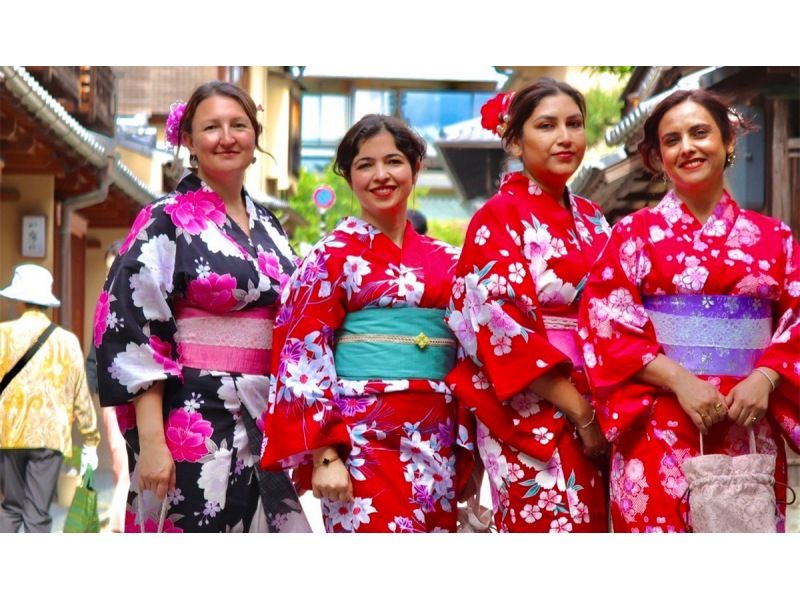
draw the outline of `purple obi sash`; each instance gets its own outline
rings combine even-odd
[[[745,376],[751,373],[758,359],[770,343],[772,334],[772,301],[745,296],[711,295],[658,295],[643,297],[644,306],[655,329],[657,338],[667,356],[679,363],[695,374]]]
[[[196,307],[178,303],[175,309],[177,328],[175,339],[179,342],[180,361],[183,366],[197,369],[258,375],[269,375],[271,361],[272,333],[276,309],[272,307],[258,307],[220,314],[205,311]]]
[[[542,319],[546,330],[547,338],[551,345],[568,357],[572,362],[574,368],[582,370],[584,366],[583,356],[577,342],[577,319],[573,318],[548,316],[544,315]]]

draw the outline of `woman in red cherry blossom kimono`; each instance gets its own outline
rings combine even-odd
[[[569,193],[565,183],[579,166],[586,146],[584,126],[585,106],[582,94],[565,84],[544,78],[515,94],[509,104],[509,95],[498,96],[482,108],[484,127],[500,132],[507,151],[521,160],[525,170],[505,176],[497,193],[472,218],[457,270],[448,320],[463,349],[459,363],[447,379],[459,401],[467,404],[477,418],[477,446],[491,485],[494,518],[498,530],[510,532],[557,532],[606,531],[605,484],[601,455],[606,445],[587,397],[588,388],[576,337],[577,300],[590,266],[607,241],[610,229],[596,203]]]
[[[788,227],[778,220],[740,208],[724,186],[723,172],[732,161],[737,126],[744,123],[717,98],[705,91],[679,91],[665,99],[648,118],[640,150],[645,164],[653,171],[664,171],[674,186],[656,207],[641,210],[619,221],[586,286],[581,309],[580,330],[588,375],[598,398],[598,418],[612,446],[610,481],[614,531],[640,532],[687,531],[686,480],[680,468],[685,459],[699,454],[701,433],[705,452],[735,455],[749,452],[748,427],[754,432],[758,451],[777,455],[776,481],[785,483],[787,475],[783,437],[796,451],[800,442],[800,319],[800,257],[797,243]],[[779,500],[785,497],[785,488],[778,484],[775,491]]]
[[[458,251],[449,245],[416,233],[406,217],[406,205],[425,152],[424,142],[400,121],[383,115],[368,115],[352,127],[339,146],[336,164],[361,204],[362,216],[346,218],[313,248],[288,283],[275,329],[274,375],[264,424],[265,436],[261,464],[268,469],[297,467],[299,482],[320,498],[327,532],[455,532],[457,499],[456,446],[461,443],[472,454],[466,427],[458,425],[456,404],[443,379],[455,361],[456,342],[443,320]]]

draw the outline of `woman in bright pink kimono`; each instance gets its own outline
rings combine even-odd
[[[299,481],[320,499],[327,532],[448,532],[456,529],[456,444],[461,443],[472,453],[465,427],[458,426],[456,404],[443,380],[455,361],[456,342],[443,320],[458,251],[449,245],[416,233],[406,217],[407,204],[425,153],[425,143],[402,122],[384,115],[368,115],[351,128],[338,148],[335,168],[346,178],[361,206],[361,217],[347,217],[313,248],[287,285],[274,334],[274,374],[264,426],[265,436],[261,464],[268,469],[298,467]]]
[[[555,532],[606,531],[607,522],[602,453],[606,446],[587,395],[588,389],[576,335],[577,300],[590,267],[607,242],[609,229],[597,204],[569,192],[565,183],[579,166],[586,148],[584,99],[576,89],[551,79],[542,79],[513,95],[501,94],[482,108],[484,126],[501,134],[505,150],[522,161],[523,171],[505,175],[498,191],[472,218],[457,270],[447,321],[463,348],[459,362],[447,379],[459,401],[467,405],[477,418],[477,446],[490,480],[495,524],[501,532]]]
[[[645,166],[668,177],[673,187],[656,207],[639,211],[619,221],[584,290],[579,330],[588,374],[598,402],[597,416],[613,448],[610,474],[613,527],[615,531],[652,532],[687,531],[686,481],[681,466],[685,459],[699,455],[702,433],[705,453],[741,454],[749,452],[748,427],[754,431],[758,451],[777,455],[776,481],[787,482],[784,437],[796,451],[800,442],[800,319],[800,260],[797,243],[788,227],[776,219],[740,208],[724,186],[724,172],[734,159],[736,132],[749,126],[714,95],[702,90],[676,92],[659,104],[645,123],[645,137],[639,147]],[[786,495],[784,486],[775,485],[779,502]]]

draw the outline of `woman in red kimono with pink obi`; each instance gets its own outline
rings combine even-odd
[[[455,362],[456,342],[443,320],[458,251],[450,245],[416,233],[406,216],[407,202],[425,154],[425,143],[401,121],[384,115],[367,115],[348,131],[337,150],[336,169],[346,178],[361,206],[361,217],[347,217],[314,247],[288,283],[274,333],[273,379],[264,426],[264,440],[261,465],[271,471],[295,467],[299,483],[320,498],[327,532],[451,532],[456,530],[457,503],[456,446],[465,446],[468,464],[472,449],[466,427],[458,424],[456,403],[443,380]]]
[[[588,373],[598,405],[597,417],[612,447],[610,479],[614,531],[655,532],[687,531],[686,480],[681,468],[685,459],[699,455],[702,437],[704,452],[733,455],[749,453],[748,428],[754,432],[758,452],[776,454],[776,494],[779,501],[785,497],[786,467],[784,437],[796,451],[800,442],[800,319],[800,262],[798,243],[785,223],[739,207],[724,185],[724,170],[733,162],[736,132],[748,125],[713,94],[703,91],[677,91],[659,104],[645,123],[644,139],[639,147],[645,166],[668,177],[673,186],[657,206],[630,214],[616,225],[607,248],[594,267],[584,291],[579,328]],[[783,530],[783,517],[778,518],[778,532]]]
[[[570,193],[565,184],[579,166],[586,148],[584,98],[569,85],[543,78],[523,90],[495,97],[482,108],[483,126],[500,134],[507,152],[521,160],[524,170],[504,176],[498,191],[471,219],[456,275],[447,322],[462,346],[459,363],[447,379],[459,401],[467,405],[477,419],[477,448],[490,480],[495,524],[501,532],[553,532],[606,531],[607,519],[602,454],[607,447],[587,396],[588,388],[576,334],[577,301],[590,267],[607,242],[610,229],[596,203]]]

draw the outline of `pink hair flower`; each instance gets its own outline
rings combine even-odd
[[[165,136],[167,144],[173,148],[178,147],[180,140],[180,126],[187,105],[185,102],[175,101],[170,107],[169,114],[166,121],[165,130]]]

